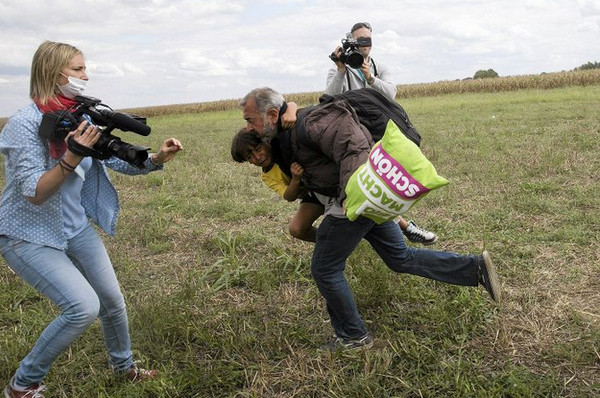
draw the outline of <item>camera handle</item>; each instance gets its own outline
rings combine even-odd
[[[92,148],[87,147],[76,142],[72,135],[67,142],[68,149],[76,155],[85,157],[90,156],[97,159],[107,159],[112,155],[106,155]]]

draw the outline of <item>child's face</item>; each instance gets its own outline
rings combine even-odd
[[[261,143],[253,148],[251,148],[246,157],[247,161],[254,165],[262,167],[269,167],[272,163],[271,151],[269,145],[265,143]]]

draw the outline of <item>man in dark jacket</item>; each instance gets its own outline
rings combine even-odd
[[[460,255],[455,253],[418,249],[406,246],[399,226],[393,221],[378,224],[362,216],[351,222],[345,215],[343,203],[345,199],[345,187],[350,177],[358,167],[366,162],[373,143],[369,132],[360,123],[353,109],[342,100],[317,107],[300,109],[296,125],[291,130],[283,130],[279,119],[287,107],[283,96],[270,88],[257,88],[248,93],[240,102],[248,130],[255,131],[270,140],[274,151],[279,149],[280,155],[288,164],[295,161],[304,167],[302,181],[307,188],[315,192],[325,207],[325,216],[318,229],[311,265],[311,273],[326,302],[336,339],[320,348],[325,349],[364,349],[372,346],[372,339],[359,314],[354,299],[344,275],[346,260],[363,238],[367,240],[390,269],[399,273],[407,273],[457,285],[470,286],[484,285],[493,300],[500,301],[500,286],[489,254],[485,251],[480,255]]]

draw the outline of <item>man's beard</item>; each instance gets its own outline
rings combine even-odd
[[[270,138],[274,138],[277,134],[277,126],[276,124],[272,124],[267,121],[265,121],[263,135],[266,137]]]

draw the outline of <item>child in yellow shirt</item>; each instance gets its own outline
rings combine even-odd
[[[324,207],[311,192],[304,189],[300,181],[304,170],[297,162],[291,163],[290,170],[284,170],[280,167],[281,161],[276,163],[270,144],[262,141],[261,137],[255,132],[250,132],[243,128],[233,139],[231,152],[234,160],[241,163],[247,161],[262,168],[261,180],[281,197],[291,202],[300,198],[301,202],[299,207],[292,219],[289,226],[289,232],[294,237],[306,241],[315,242],[316,234],[316,229],[312,224],[324,213]]]

